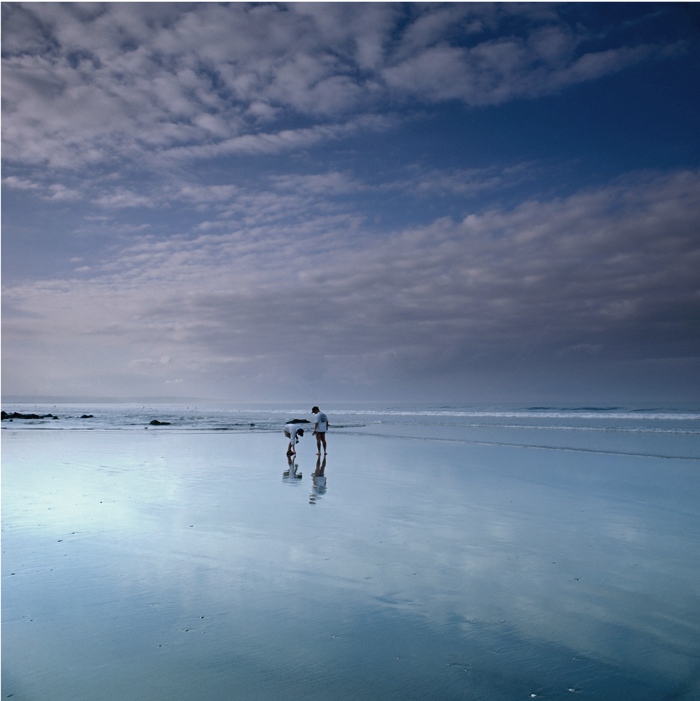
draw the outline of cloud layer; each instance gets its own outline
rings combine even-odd
[[[20,362],[14,354],[42,353],[52,344],[52,355],[44,361],[56,377],[71,376],[71,382],[80,383],[86,366],[65,355],[77,344],[98,366],[111,365],[114,374],[154,383],[184,379],[190,386],[234,373],[250,381],[266,376],[285,387],[315,376],[363,383],[379,376],[401,382],[412,375],[467,377],[493,362],[506,363],[539,356],[546,362],[586,358],[653,360],[692,358],[699,341],[697,325],[688,322],[700,315],[698,220],[700,216],[700,172],[681,172],[670,175],[642,175],[562,199],[524,202],[511,211],[489,211],[457,221],[442,218],[428,226],[397,231],[381,236],[365,230],[348,239],[344,228],[322,218],[316,231],[305,226],[272,224],[245,230],[224,230],[160,240],[139,236],[97,267],[68,280],[43,281],[6,290],[5,302],[15,313],[5,319],[8,361]]]
[[[217,397],[295,397],[301,389],[376,388],[375,397],[402,387],[436,386],[435,397],[470,388],[549,376],[549,387],[587,375],[607,387],[623,369],[631,386],[674,364],[677,387],[684,383],[684,367],[698,366],[700,175],[684,114],[698,56],[664,9],[635,5],[320,3],[284,4],[152,3],[3,3],[3,258],[5,262],[3,304],[4,392],[12,394],[169,394]],[[660,85],[657,72],[667,78],[662,102],[646,85]]]
[[[10,163],[75,168],[158,154],[162,157],[199,158],[235,153],[270,153],[305,147],[363,129],[382,128],[383,121],[369,118],[411,104],[436,104],[454,100],[470,105],[490,105],[555,93],[578,83],[593,80],[651,58],[683,50],[680,44],[633,43],[601,48],[599,31],[567,18],[564,10],[555,5],[413,5],[408,8],[392,3],[320,3],[277,5],[154,3],[61,4],[49,3],[4,3],[3,8],[3,97],[5,101],[3,155]]]

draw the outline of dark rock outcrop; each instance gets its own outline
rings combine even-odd
[[[49,418],[56,419],[59,417],[55,417],[51,414],[42,415],[34,414],[22,414],[18,412],[8,413],[2,410],[1,415],[1,420],[23,419],[27,420]]]
[[[170,422],[162,422],[156,419],[155,419],[151,421],[150,420],[150,425],[155,426],[160,426],[171,425]]]

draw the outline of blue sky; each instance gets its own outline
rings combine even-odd
[[[700,15],[695,4],[617,3],[532,4],[352,3],[267,4],[161,3],[2,3],[3,153],[3,396],[192,397],[227,400],[632,401],[696,400],[700,386]]]

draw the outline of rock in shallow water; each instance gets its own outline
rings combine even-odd
[[[2,410],[1,415],[1,420],[11,419],[32,419],[55,418],[59,418],[54,416],[51,414],[42,415],[34,414],[22,414],[18,412],[8,413]]]

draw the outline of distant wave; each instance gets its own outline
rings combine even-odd
[[[700,412],[686,405],[661,407],[650,403],[623,407],[562,405],[558,407],[533,405],[522,408],[499,405],[482,406],[450,405],[353,403],[345,407],[331,404],[323,406],[329,415],[332,430],[347,431],[361,426],[394,431],[398,427],[425,427],[420,432],[444,433],[450,427],[474,438],[478,434],[507,437],[508,430],[527,432],[534,438],[537,432],[586,432],[612,435],[687,436],[694,441],[700,434]],[[309,412],[291,404],[261,405],[239,404],[224,406],[183,407],[178,405],[160,405],[156,407],[122,407],[114,406],[64,407],[27,405],[13,408],[44,415],[49,411],[59,414],[60,421],[50,420],[3,422],[2,429],[23,430],[134,430],[149,424],[154,417],[171,425],[156,430],[187,431],[277,431],[283,423],[295,416],[311,418]],[[94,418],[82,419],[81,414],[87,409]]]
[[[700,413],[673,413],[666,411],[633,410],[621,412],[604,409],[594,410],[584,408],[573,410],[536,410],[481,411],[437,410],[345,410],[341,409],[336,411],[337,415],[362,416],[409,416],[479,418],[521,418],[576,419],[660,420],[700,420]],[[289,410],[265,409],[235,409],[231,413],[292,414]],[[332,415],[333,409],[329,408],[327,412]]]
[[[647,433],[700,435],[700,429],[672,428],[663,428],[644,426],[629,427],[625,426],[580,426],[545,424],[516,424],[458,423],[444,424],[424,424],[439,427],[503,429],[569,431],[627,433]]]

